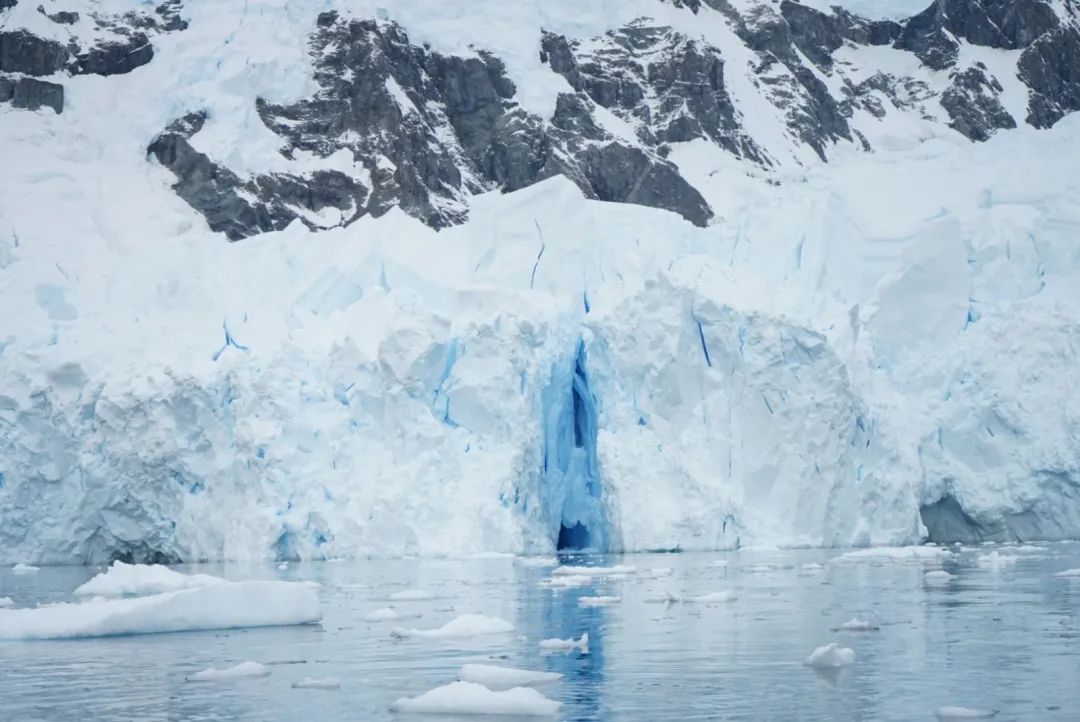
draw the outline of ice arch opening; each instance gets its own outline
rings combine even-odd
[[[556,364],[550,384],[543,395],[544,421],[544,450],[542,500],[551,538],[557,549],[587,549],[607,550],[608,532],[601,496],[602,491],[597,451],[597,401],[589,385],[584,341],[580,341],[575,355]]]

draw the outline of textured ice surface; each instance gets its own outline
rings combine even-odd
[[[561,706],[559,702],[547,698],[536,690],[524,686],[502,691],[493,691],[482,685],[464,681],[458,681],[431,690],[413,698],[400,698],[390,706],[391,710],[397,712],[449,715],[507,715],[530,716],[552,716],[557,714]]]
[[[260,663],[250,661],[246,661],[225,669],[209,668],[195,673],[187,677],[188,682],[204,682],[227,681],[237,679],[265,677],[271,674],[270,668]]]
[[[805,665],[815,668],[826,669],[852,665],[855,661],[856,655],[853,649],[843,647],[836,643],[829,644],[815,649],[805,661]]]
[[[589,648],[589,638],[587,633],[583,633],[578,639],[568,639],[552,638],[540,640],[539,645],[540,650],[549,652],[562,651],[569,652],[578,649],[583,653],[587,653]]]
[[[322,616],[318,599],[311,587],[298,583],[262,581],[244,581],[127,599],[97,599],[82,603],[63,603],[35,608],[0,609],[0,639],[57,639],[305,624],[318,622]]]

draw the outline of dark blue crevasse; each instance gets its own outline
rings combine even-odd
[[[544,456],[542,500],[552,539],[558,549],[575,549],[594,548],[605,551],[608,543],[608,530],[601,498],[602,491],[597,453],[597,403],[589,385],[584,342],[579,342],[576,355],[557,364],[553,370],[551,383],[543,395],[544,421]]]

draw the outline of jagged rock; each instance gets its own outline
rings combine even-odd
[[[891,21],[867,21],[839,8],[833,8],[832,13],[828,14],[789,0],[784,0],[780,7],[781,14],[788,24],[792,39],[796,47],[818,66],[829,69],[832,65],[832,53],[848,41],[861,45],[879,46],[893,43],[901,32],[901,25]]]
[[[1031,88],[1027,123],[1039,128],[1048,128],[1070,112],[1080,109],[1080,30],[1075,25],[1061,27],[1039,38],[1021,55],[1018,65],[1020,79]]]
[[[10,102],[13,107],[31,110],[36,110],[42,107],[50,107],[58,114],[63,111],[64,93],[63,86],[53,83],[25,77],[8,78],[0,76],[0,102]]]
[[[0,71],[22,73],[33,76],[49,76],[64,69],[70,57],[69,49],[55,41],[41,38],[25,30],[16,30],[7,32],[0,32]]]
[[[1016,122],[1003,107],[998,97],[1003,89],[997,79],[988,75],[986,67],[980,62],[976,65],[953,75],[953,82],[941,97],[941,104],[949,114],[951,118],[950,126],[973,141],[985,141],[997,130],[1015,128]]]
[[[80,16],[78,12],[70,11],[60,11],[51,14],[47,12],[43,6],[39,5],[37,9],[40,13],[56,23],[69,25],[77,23]]]
[[[148,37],[139,31],[111,42],[99,43],[80,53],[75,58],[72,70],[75,74],[115,75],[127,73],[150,62],[154,55],[153,47]]]
[[[297,219],[312,228],[343,225],[359,217],[366,191],[359,183],[339,172],[317,171],[307,178],[282,174],[265,175],[246,180],[191,147],[189,139],[203,127],[207,116],[202,112],[192,112],[175,121],[151,143],[147,151],[178,177],[173,187],[178,195],[205,216],[212,231],[225,233],[230,240],[237,240],[259,233],[282,229]],[[315,214],[332,207],[343,213],[340,222],[323,225],[304,215],[303,210]]]

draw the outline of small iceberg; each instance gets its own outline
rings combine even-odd
[[[516,561],[517,564],[524,567],[542,567],[557,566],[559,563],[557,557],[519,557]]]
[[[237,679],[265,677],[271,674],[270,668],[258,662],[246,661],[226,669],[219,670],[212,667],[193,674],[185,678],[189,682],[204,682],[225,681]]]
[[[451,715],[501,715],[524,716],[556,716],[562,704],[548,698],[536,690],[526,687],[517,687],[503,691],[493,691],[480,684],[464,681],[457,681],[431,690],[413,698],[401,698],[390,705],[390,711],[397,712]]]
[[[700,603],[704,604],[719,603],[724,603],[734,601],[738,598],[733,592],[725,590],[726,591],[718,591],[696,596],[687,596],[666,591],[662,596],[649,598],[644,601],[655,603],[677,604],[678,603]]]
[[[800,573],[812,574],[823,570],[824,566],[818,563],[805,563],[800,566]]]
[[[1080,578],[1080,568],[1073,568],[1075,569],[1070,569],[1060,572],[1054,574],[1055,577]]]
[[[300,680],[293,682],[291,687],[297,689],[321,689],[325,690],[338,689],[342,686],[339,679],[332,677],[317,678],[313,677],[305,677]]]
[[[939,720],[981,719],[989,719],[994,717],[999,713],[995,710],[985,710],[975,709],[957,706],[944,706],[938,708],[935,713]]]
[[[399,638],[413,638],[436,639],[469,637],[508,633],[514,630],[513,624],[502,619],[481,614],[465,614],[457,617],[441,627],[433,629],[411,629],[399,627],[393,627],[392,636]]]
[[[15,606],[15,602],[9,597],[0,597],[0,609],[5,608],[9,608]]]
[[[200,574],[187,575],[171,570],[164,566],[155,565],[128,564],[116,560],[106,571],[93,577],[74,591],[77,596],[97,596],[108,597],[139,596],[226,584],[228,580],[218,577]]]
[[[857,618],[853,618],[833,628],[833,631],[862,632],[878,631],[880,627],[868,621]]]
[[[635,566],[616,565],[609,567],[562,566],[561,566],[552,571],[552,577],[565,576],[581,576],[588,577],[631,574],[637,571]]]
[[[832,563],[871,561],[907,561],[934,560],[948,557],[953,553],[946,548],[933,546],[907,546],[903,547],[874,547],[847,552],[828,560]]]
[[[0,639],[17,640],[74,638],[309,624],[319,622],[322,616],[317,595],[313,589],[303,584],[279,581],[248,581],[228,583],[134,598],[98,599],[82,603],[63,603],[45,607],[0,610]]]
[[[580,575],[569,575],[567,576],[557,576],[541,580],[537,585],[545,588],[560,589],[583,586],[592,582],[593,578],[588,576]]]
[[[944,570],[933,570],[925,573],[924,578],[927,583],[934,584],[944,584],[949,582],[956,576]]]
[[[412,613],[404,614],[392,607],[384,607],[371,611],[364,615],[363,620],[371,622],[418,618],[422,616],[420,613]]]
[[[835,642],[824,646],[816,648],[804,662],[806,666],[817,669],[829,669],[846,666],[853,664],[856,656],[853,649],[842,647]]]
[[[422,601],[433,600],[437,598],[435,594],[427,590],[421,589],[410,589],[393,593],[388,596],[389,601]]]
[[[12,568],[12,572],[17,575],[27,575],[36,573],[39,571],[39,567],[34,566],[21,563],[16,563]]]
[[[1014,555],[1000,554],[996,550],[984,555],[980,555],[976,560],[978,565],[995,571],[999,571],[1016,563],[1019,557]]]
[[[555,681],[564,678],[562,673],[535,671],[490,665],[474,664],[465,664],[458,673],[458,680],[480,684],[490,688],[509,688]]]
[[[586,607],[593,607],[610,606],[621,602],[621,596],[583,596],[578,599],[579,606]]]
[[[555,638],[542,640],[539,643],[539,649],[544,652],[556,652],[561,651],[569,653],[575,649],[579,649],[583,653],[588,653],[588,642],[589,638],[587,633],[583,633],[577,640],[573,639],[559,639]]]
[[[288,564],[287,562],[283,562],[276,567],[280,571],[284,571],[288,569]]]

